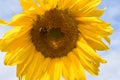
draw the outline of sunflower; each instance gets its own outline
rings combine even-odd
[[[100,4],[101,0],[28,0],[20,0],[20,3],[24,11],[19,14],[16,14],[11,20],[10,22],[5,22],[4,20],[0,20],[0,24],[5,25],[13,26],[13,28],[6,33],[0,41],[0,50],[3,52],[7,52],[6,57],[5,55],[4,61],[5,65],[17,65],[17,77],[21,80],[61,80],[63,76],[65,80],[86,80],[85,71],[85,70],[89,72],[90,74],[94,75],[98,75],[100,62],[101,63],[106,63],[106,60],[105,60],[99,56],[96,52],[98,50],[107,50],[109,49],[105,44],[103,41],[104,38],[109,44],[110,42],[109,35],[112,34],[113,29],[112,28],[109,23],[104,22],[104,21],[99,18],[103,13],[105,9],[97,9],[96,7]]]

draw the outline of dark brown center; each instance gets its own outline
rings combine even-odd
[[[54,10],[47,11],[44,15],[40,16],[37,17],[37,19],[34,24],[32,29],[31,30],[31,34],[32,38],[31,38],[33,43],[36,48],[36,50],[42,53],[45,57],[49,57],[54,58],[66,56],[70,51],[76,47],[76,42],[78,38],[78,35],[77,22],[71,15],[67,10],[61,11],[63,10],[52,9]]]

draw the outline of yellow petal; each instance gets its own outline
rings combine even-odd
[[[26,24],[27,25],[31,25],[34,19],[34,17],[32,16],[29,15],[31,14],[20,13],[22,14],[17,14],[12,18],[10,22],[8,22],[8,25],[12,26],[16,26],[25,25]]]
[[[87,24],[89,22],[94,22],[99,23],[104,21],[101,20],[97,17],[78,17],[75,19],[83,23],[85,23]]]
[[[33,10],[37,8],[39,7],[32,1],[34,0],[28,0],[30,1],[26,0],[20,0],[20,3],[24,11],[25,10]]]
[[[44,10],[45,8],[45,4],[44,3],[43,0],[35,0],[40,4],[40,5]],[[44,0],[44,1],[46,2],[46,0]]]
[[[6,22],[4,20],[0,19],[0,25],[6,24]]]
[[[86,78],[83,66],[82,66],[81,62],[78,58],[78,56],[76,56],[74,52],[72,52],[68,54],[68,58],[69,58],[73,68],[73,70],[75,74],[75,79],[78,80],[86,80]]]
[[[103,38],[110,44],[110,38],[106,36],[106,37]]]
[[[88,36],[86,38],[87,41],[91,46],[92,47],[97,50],[107,50],[110,49],[106,46],[108,45],[106,45],[101,41],[103,40],[99,40]]]
[[[49,10],[55,8],[57,5],[57,0],[36,0],[44,10]]]
[[[45,58],[43,62],[42,62],[40,67],[39,65],[38,72],[36,74],[36,75],[40,80],[44,78],[45,76],[42,75],[46,75],[47,70],[49,66],[48,65],[50,64],[51,60],[50,58]]]
[[[89,16],[93,17],[91,16],[99,17],[104,13],[105,9],[106,8],[102,9],[96,10],[98,9],[96,9],[92,11],[87,14],[83,15],[85,16]]]
[[[48,5],[50,6],[47,6],[51,8],[49,9],[54,9],[57,5],[57,0],[49,0],[49,4]]]
[[[107,37],[112,33],[112,29],[109,25],[108,27],[103,25],[103,27],[99,26],[102,24],[98,25],[95,25],[97,26],[93,25],[89,26],[91,25],[87,25],[79,26],[79,29],[81,33],[85,38],[87,41],[91,46],[92,47],[96,50],[108,50],[109,49],[104,43],[102,40],[104,38],[105,38],[109,41],[107,42],[111,42],[108,40],[110,39],[105,37]]]
[[[26,59],[25,62],[22,63],[17,65],[17,77],[21,77],[21,74],[23,78],[24,76],[23,72],[25,72],[26,74],[28,67],[33,59],[34,55],[33,56],[34,51],[32,49],[30,54],[29,52],[30,55],[27,57],[30,57]]]
[[[73,7],[73,10],[72,10],[75,14],[74,15],[78,16],[78,15],[84,15],[89,13],[96,9],[97,6],[101,3],[101,0],[86,0],[84,1],[84,0],[82,1],[82,3],[78,4],[75,7]],[[82,3],[83,3],[83,4]],[[82,5],[81,5],[82,4]]]
[[[80,14],[88,13],[95,9],[101,2],[101,0],[93,0],[91,1],[87,4],[86,4],[82,9],[78,10],[83,12]]]
[[[14,15],[10,22],[6,22],[2,20],[0,20],[0,24],[5,25],[5,24],[9,26],[19,26],[27,24],[25,25],[31,25],[34,19],[35,21],[36,17],[37,16],[32,15],[29,13],[30,14],[26,13],[22,13]],[[40,11],[39,11],[38,12],[39,15],[39,12],[43,13]],[[36,13],[37,15],[37,12]],[[30,17],[30,15],[31,15],[31,16]]]
[[[96,38],[102,38],[107,36],[111,34],[112,34],[113,30],[109,25],[102,22],[103,23],[99,22],[101,23],[89,23],[89,25],[86,23],[80,24],[78,27],[79,31],[83,33],[85,35],[94,36]],[[91,34],[93,35],[90,35]]]
[[[89,0],[80,0],[76,1],[76,2],[74,6],[70,8],[70,11],[73,11],[71,12],[76,14],[77,11],[83,7],[91,1]]]
[[[15,32],[15,33],[19,31],[20,28],[15,28],[11,30],[10,29],[11,33],[7,32],[5,36],[4,34],[3,39],[0,40],[0,48],[3,52],[4,50],[2,49],[8,48],[9,42],[10,44],[13,39],[14,38],[10,38],[9,36],[6,35],[11,35]],[[7,38],[7,40],[4,39]]]
[[[41,66],[42,61],[44,60],[44,58],[43,55],[41,55],[41,53],[39,53],[37,51],[34,51],[35,55],[34,57],[36,58],[32,61],[31,64],[29,65],[30,66],[29,69],[28,69],[29,71],[28,71],[29,73],[27,73],[26,77],[27,77],[27,80],[36,80],[38,77],[37,77],[38,74],[37,73],[40,73],[38,72],[38,68],[39,68],[38,66]],[[27,76],[28,76],[28,77]]]
[[[60,60],[62,60],[62,70],[63,76],[65,80],[69,80],[68,76],[69,78],[69,71],[65,65],[68,65],[66,66],[70,65],[68,63],[64,64],[64,60],[63,62],[64,58],[64,57]],[[70,67],[68,67],[68,68],[69,68]]]
[[[95,59],[103,63],[106,63],[106,60],[102,59],[95,51],[95,50],[90,47],[92,46],[88,46],[90,45],[85,41],[85,39],[81,37],[77,43],[77,46],[83,50],[84,52],[85,50],[85,53],[91,56]],[[82,35],[81,34],[81,36],[82,36]]]
[[[5,61],[4,59],[5,65],[14,65],[22,63],[26,58],[29,58],[27,57],[31,54],[28,53],[31,53],[27,51],[30,51],[32,49],[33,45],[31,45],[28,43],[26,43],[21,49],[12,51],[7,53],[5,57]]]
[[[38,78],[33,79],[34,76],[36,76],[36,73],[33,72],[38,72],[34,70],[38,69],[39,60],[40,58],[39,54],[36,54],[34,51],[34,55],[35,59],[33,59],[29,65],[28,70],[29,70],[26,75],[26,79],[29,80],[34,80]]]
[[[87,52],[86,54],[82,49],[78,48],[75,50],[75,53],[79,59],[83,67],[89,72],[94,75],[98,75],[98,70],[99,72],[98,66],[99,68],[100,62],[99,61],[94,59],[92,56],[88,55],[87,56]]]
[[[101,35],[96,33],[93,33],[94,31],[93,32],[86,29],[82,29],[82,27],[80,30],[82,34],[85,38],[87,41],[91,46],[92,47],[96,50],[108,50],[109,48],[103,43],[102,38],[103,37],[105,37]],[[104,35],[104,34],[103,33],[103,35]]]
[[[62,57],[63,65],[63,76],[64,76],[66,80],[75,80],[75,74],[73,68],[74,65],[72,65],[68,57],[64,57],[63,59]],[[65,69],[65,73],[64,71]]]
[[[6,33],[5,34],[2,39],[5,39],[10,37],[11,36],[17,36],[16,33],[17,35],[19,31],[20,33],[21,27],[16,27],[14,28],[13,28]]]
[[[62,66],[61,61],[58,57],[58,59],[55,59],[54,65],[55,64],[53,68],[54,68],[54,71],[53,74],[54,72],[53,76],[54,76],[53,80],[61,80],[62,76]],[[56,75],[56,76],[55,77],[55,75]]]
[[[40,80],[50,80],[49,76],[47,72],[45,72],[41,78],[38,79]]]
[[[0,49],[3,51],[11,51],[21,47],[28,41],[28,43],[31,39],[30,40],[31,36],[30,38],[28,30],[30,29],[27,30],[26,28],[24,28],[21,29],[21,27],[14,27],[14,28],[7,32],[3,37],[4,38],[0,40]]]
[[[58,5],[58,9],[63,10],[71,8],[77,1],[78,0],[59,0]]]
[[[47,66],[49,66],[48,69],[48,73],[50,76],[50,80],[61,80],[62,74],[62,69],[61,60],[57,58],[56,59],[52,59],[51,62],[52,63]],[[56,75],[56,76],[55,77],[55,75]]]

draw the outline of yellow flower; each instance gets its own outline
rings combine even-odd
[[[11,30],[6,33],[0,41],[0,50],[8,53],[6,55],[4,61],[5,65],[17,65],[17,77],[21,80],[61,80],[62,76],[67,80],[86,80],[84,70],[87,70],[90,74],[94,75],[98,75],[99,67],[100,63],[106,63],[106,60],[102,59],[96,52],[96,50],[107,50],[108,48],[101,39],[105,39],[110,44],[110,40],[108,36],[112,33],[113,30],[109,24],[103,21],[99,18],[103,13],[105,9],[97,9],[96,7],[100,4],[101,0],[20,0],[20,3],[23,9],[23,12],[14,16],[10,22],[6,22],[2,20],[0,20],[0,24],[12,26],[14,26]]]

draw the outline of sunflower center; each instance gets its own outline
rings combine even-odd
[[[37,16],[37,20],[34,23],[33,28],[31,30],[31,36],[32,36],[31,38],[34,45],[37,51],[41,52],[45,57],[49,57],[54,58],[66,56],[70,51],[76,47],[76,42],[78,38],[78,32],[79,34],[77,27],[77,22],[70,13],[69,14],[67,10],[62,10],[52,9],[54,10],[47,11],[44,15],[40,16]]]
[[[63,34],[60,29],[61,28],[52,28],[49,33],[49,36],[55,40],[57,40],[61,38],[62,36],[63,38]]]

